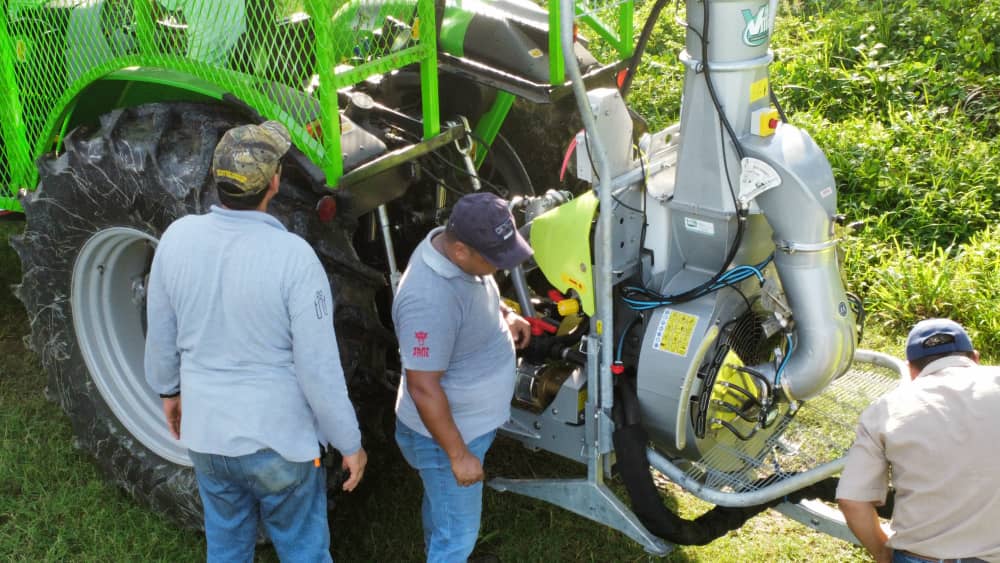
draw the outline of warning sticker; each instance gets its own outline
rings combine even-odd
[[[682,356],[686,356],[689,349],[698,317],[693,315],[670,309],[665,309],[658,324],[653,343],[655,349]]]
[[[767,77],[765,77],[752,83],[750,87],[750,102],[752,103],[767,96],[769,90]]]
[[[714,236],[715,230],[713,223],[691,217],[685,217],[684,222],[685,228],[690,231],[706,235]]]

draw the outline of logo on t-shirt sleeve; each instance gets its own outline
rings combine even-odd
[[[412,356],[418,358],[429,358],[429,348],[426,344],[428,333],[424,331],[417,331],[414,335],[417,345],[412,348]]]
[[[316,318],[318,319],[322,319],[327,316],[328,312],[327,302],[326,297],[323,291],[320,290],[315,293],[314,303]]]

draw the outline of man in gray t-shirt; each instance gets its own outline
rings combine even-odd
[[[530,257],[533,252],[517,230],[506,201],[488,192],[465,195],[455,204],[447,227],[434,229],[413,253],[393,305],[393,319],[399,344],[403,373],[396,404],[397,424],[396,440],[409,464],[419,471],[424,487],[422,514],[427,560],[465,562],[474,548],[479,529],[482,497],[483,459],[499,427],[508,419],[516,369],[514,348],[526,346],[530,338],[530,324],[503,303],[492,275],[499,269],[511,269]]]

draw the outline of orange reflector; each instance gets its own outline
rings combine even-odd
[[[619,89],[621,89],[624,83],[626,77],[628,73],[628,69],[623,69],[617,73],[616,82]]]
[[[319,220],[324,223],[327,223],[331,221],[335,218],[337,211],[337,206],[336,197],[328,195],[321,198],[316,205],[316,210]]]

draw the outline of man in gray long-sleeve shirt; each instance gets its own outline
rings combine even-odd
[[[216,149],[213,166],[221,207],[215,206],[205,215],[184,217],[171,225],[160,240],[151,269],[147,295],[146,377],[153,390],[161,395],[169,430],[189,448],[203,502],[209,561],[252,560],[259,515],[282,560],[292,561],[330,561],[326,508],[325,470],[318,465],[319,443],[330,444],[341,452],[350,476],[343,489],[350,491],[360,482],[366,461],[355,413],[347,393],[332,322],[333,302],[327,276],[309,243],[290,233],[265,210],[278,189],[282,159],[290,146],[287,129],[277,122],[236,127],[225,134]]]

